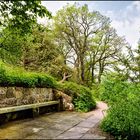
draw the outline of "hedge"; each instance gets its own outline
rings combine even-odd
[[[57,83],[55,79],[49,75],[42,73],[32,72],[28,72],[20,68],[14,68],[10,66],[6,65],[3,63],[1,63],[0,68],[0,86],[9,86],[26,87],[48,87],[55,88],[57,85]]]

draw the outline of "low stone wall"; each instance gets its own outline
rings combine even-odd
[[[60,110],[73,110],[74,108],[73,104],[72,103],[72,98],[64,93],[55,89],[49,88],[32,88],[14,87],[0,87],[0,108],[14,106],[16,106],[28,104],[38,103],[50,101],[61,99],[61,103],[62,109]]]
[[[55,97],[54,96],[53,89],[49,88],[31,88],[15,87],[0,87],[0,108],[5,107],[13,106],[17,106],[21,105],[37,103],[41,102],[45,102],[54,100]]]

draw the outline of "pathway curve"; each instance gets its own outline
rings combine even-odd
[[[87,113],[69,112],[67,111],[50,114],[41,115],[40,117],[33,119],[28,119],[11,122],[8,123],[4,125],[0,126],[0,138],[3,139],[105,139],[105,137],[92,133],[93,128],[100,122],[103,117],[102,110],[103,110],[107,109],[107,105],[105,103],[101,102],[97,102],[97,108],[94,110]]]

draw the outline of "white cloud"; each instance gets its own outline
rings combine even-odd
[[[140,1],[135,1],[133,2],[124,9],[119,10],[118,12],[114,11],[104,11],[104,14],[109,17],[112,21],[111,25],[117,30],[118,35],[123,36],[125,36],[126,39],[129,44],[134,48],[137,46],[137,43],[140,37]]]
[[[113,20],[112,25],[117,31],[117,33],[121,36],[123,36],[124,35],[126,39],[130,44],[130,46],[131,44],[133,48],[136,47],[138,40],[140,36],[139,31],[140,24],[138,23],[140,23],[140,19],[136,18],[134,19],[132,24],[126,20],[127,21],[121,21]]]
[[[138,11],[140,11],[140,1],[135,1],[132,3],[132,7],[137,8],[135,9]],[[130,7],[131,7],[131,6],[130,5]],[[133,9],[134,8],[132,8],[132,9]]]
[[[74,1],[42,1],[42,5],[44,5],[51,13],[52,11],[52,13],[54,16],[56,12],[68,3],[70,4],[74,4],[76,2]]]
[[[95,2],[93,5],[93,2],[89,1],[42,1],[42,5],[44,5],[48,10],[52,12],[53,15],[55,15],[57,11],[63,7],[64,6],[66,6],[66,4],[74,4],[75,2],[81,5],[88,4],[89,10],[92,10],[93,6],[96,6]]]
[[[53,15],[55,15],[58,10],[62,8],[62,7],[68,3],[75,3],[72,1],[41,1],[42,5],[46,7],[52,14]],[[46,19],[48,18],[41,18],[39,17],[38,19],[38,23],[46,25],[48,20]]]

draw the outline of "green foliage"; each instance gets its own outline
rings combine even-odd
[[[10,0],[6,1],[1,1],[0,4],[0,12],[1,18],[0,25],[12,28],[20,29],[20,30],[22,34],[27,34],[25,33],[31,32],[33,26],[37,21],[37,17],[42,17],[40,18],[47,16],[47,17],[51,17],[51,13],[42,5],[40,0],[36,1],[32,0],[28,1],[13,1]]]
[[[18,34],[21,32],[18,30],[13,29],[9,30],[10,29],[6,28],[1,31],[0,32],[0,57],[2,60],[7,62],[11,64],[15,64],[20,61],[20,56],[21,58],[23,43],[25,47],[25,44],[24,37]]]
[[[140,105],[140,86],[139,84],[129,83],[125,81],[124,80],[123,78],[119,77],[108,77],[101,86],[100,91],[101,92],[100,97],[103,100],[109,103],[110,108],[109,109],[107,115],[103,120],[101,124],[101,127],[104,131],[109,132],[113,135],[118,139],[139,139],[140,137],[140,111],[139,113]]]
[[[27,72],[24,70],[20,68],[14,68],[9,65],[5,65],[5,64],[1,62],[0,69],[0,85],[3,86],[11,86],[28,87],[48,87],[55,88],[57,85],[57,83],[54,78],[46,74],[42,73],[31,72]]]
[[[5,70],[2,63],[0,65],[0,82],[1,84],[4,78],[5,80]]]
[[[140,138],[140,110],[139,112],[140,106],[140,96],[135,94],[134,96],[132,93],[131,97],[129,94],[129,97],[121,99],[109,109],[108,113],[104,120],[102,122],[101,127],[104,131],[109,132],[117,138],[115,139],[128,139],[130,140],[135,139],[135,140]],[[139,93],[140,91],[140,86],[139,88]]]
[[[24,54],[26,55],[24,57],[27,63],[25,63],[24,67],[29,70],[35,70],[40,72],[40,71],[49,73],[51,75],[57,78],[57,80],[61,80],[63,77],[64,72],[71,71],[69,70],[70,68],[64,63],[64,59],[63,57],[59,51],[59,47],[56,44],[54,40],[54,36],[52,31],[47,31],[45,27],[44,26],[44,31],[40,31],[38,28],[34,28],[33,33],[33,41],[31,47],[28,47],[28,48]]]
[[[47,87],[56,88],[57,87],[57,83],[54,78],[46,74],[37,74],[38,83],[35,85],[38,87]]]
[[[113,75],[113,77],[108,76],[102,83],[102,85],[101,83],[98,92],[99,90],[99,98],[104,101],[108,102],[109,104],[113,104],[117,102],[118,99],[119,101],[119,99],[124,97],[127,96],[126,93],[126,91],[131,84],[125,81],[124,80],[124,79],[120,77],[118,78],[117,76]]]
[[[64,93],[68,94],[69,95],[73,98],[73,102],[76,110],[79,111],[87,112],[88,111],[93,110],[91,109],[95,108],[96,104],[91,91],[88,88],[81,85],[79,85],[75,83],[70,82],[66,82],[63,84],[61,84],[59,88],[64,91]]]
[[[92,84],[90,87],[94,97],[98,100],[99,100],[99,98],[100,94],[99,94],[101,89],[101,85],[99,84]]]

